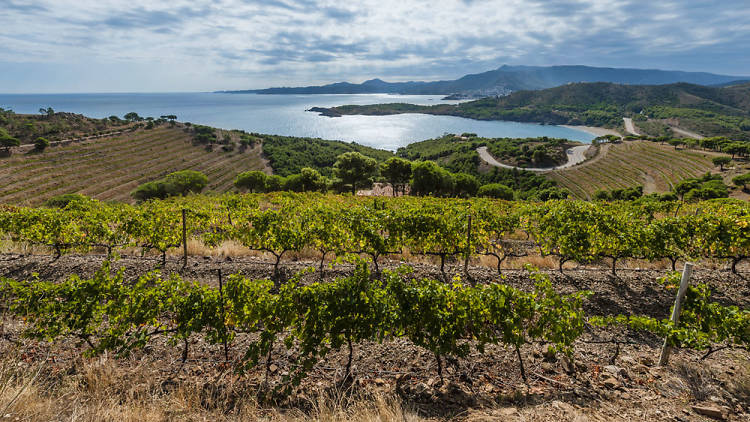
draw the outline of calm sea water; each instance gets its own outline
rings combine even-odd
[[[585,132],[556,126],[498,121],[479,121],[457,117],[410,114],[387,116],[347,116],[336,118],[325,117],[305,110],[315,106],[328,107],[347,104],[366,104],[400,102],[419,104],[457,103],[454,101],[443,101],[440,96],[391,95],[383,94],[343,95],[275,95],[196,93],[149,93],[145,94],[32,94],[22,95],[0,94],[0,107],[13,110],[18,113],[37,113],[40,107],[51,107],[57,111],[68,111],[98,118],[114,115],[120,116],[133,111],[144,117],[174,114],[181,121],[196,123],[227,129],[242,129],[252,132],[351,141],[379,148],[393,150],[413,142],[440,136],[446,133],[472,132],[484,137],[526,137],[547,136],[589,142],[595,137]]]

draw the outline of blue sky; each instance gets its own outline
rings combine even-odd
[[[0,92],[115,92],[202,91],[320,84],[343,80],[359,82],[376,76],[391,81],[450,79],[495,68],[503,64],[551,65],[564,64],[699,71],[750,76],[750,8],[747,0],[702,1],[638,0],[427,0],[298,1],[290,0],[175,0],[163,3],[146,0],[0,0]]]

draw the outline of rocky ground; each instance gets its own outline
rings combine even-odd
[[[257,402],[265,376],[263,367],[238,375],[225,360],[222,348],[193,340],[187,363],[181,364],[181,348],[159,342],[125,359],[80,357],[83,349],[72,340],[52,344],[20,338],[21,321],[4,315],[0,348],[3,372],[0,376],[0,408],[5,407],[11,380],[36,375],[29,384],[37,386],[35,401],[52,400],[67,419],[79,408],[69,400],[73,396],[93,401],[92,372],[101,385],[107,377],[106,397],[124,403],[139,397],[161,397],[159,419],[285,419],[285,415],[314,415],[323,420],[319,404],[324,399],[342,406],[383,397],[393,398],[402,410],[394,420],[603,420],[649,420],[696,421],[709,419],[750,420],[750,352],[728,348],[701,361],[702,353],[676,349],[667,367],[655,366],[661,344],[659,337],[629,335],[612,330],[589,330],[576,344],[573,359],[551,356],[541,344],[524,345],[522,354],[529,380],[528,385],[522,381],[515,351],[498,347],[460,359],[447,361],[444,382],[438,378],[434,356],[402,339],[355,346],[354,380],[342,381],[346,351],[331,353],[315,367],[310,376],[287,398],[272,396],[272,401]],[[656,280],[664,272],[649,270],[619,270],[615,277],[605,270],[591,268],[548,273],[560,291],[569,292],[585,289],[595,292],[585,303],[587,315],[627,313],[666,317],[673,299]],[[54,262],[50,256],[5,255],[0,256],[0,276],[22,279],[37,273],[41,279],[61,279],[70,274],[91,275],[100,267],[103,256],[65,256]],[[184,271],[180,260],[170,259],[163,271],[178,271],[185,278],[216,284],[218,269],[224,274],[240,272],[252,277],[268,277],[272,266],[258,259],[192,258]],[[696,269],[694,279],[710,283],[719,301],[749,308],[750,282],[725,271]],[[159,260],[125,256],[115,266],[124,266],[126,277],[135,277],[158,266]],[[269,383],[277,385],[290,370],[291,353],[280,347],[275,350]],[[504,282],[523,289],[533,285],[524,270],[504,270]],[[12,420],[45,420],[19,407],[19,399],[6,412]],[[497,272],[487,268],[472,267],[469,274],[478,282],[498,281]],[[177,418],[173,412],[187,388],[195,392],[195,402]],[[418,275],[441,277],[439,269],[429,265],[414,265]],[[324,279],[347,274],[352,267],[342,265],[326,269]],[[230,361],[242,354],[244,338],[239,337],[229,349]],[[288,274],[315,262],[284,263]],[[305,281],[319,280],[319,274],[309,274]],[[380,267],[395,267],[398,262],[388,262]]]

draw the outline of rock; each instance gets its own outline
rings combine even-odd
[[[277,372],[279,368],[278,367],[276,364],[271,364],[268,369],[269,369],[269,372],[273,374]]]
[[[723,420],[725,419],[725,413],[723,409],[719,407],[713,406],[703,406],[695,405],[691,408],[698,414],[709,417],[714,419]]]
[[[644,365],[649,367],[654,366],[655,362],[654,359],[649,356],[641,356],[638,360],[640,363]]]
[[[555,368],[553,364],[545,361],[541,363],[541,367],[544,372],[549,374],[550,373],[556,373]]]
[[[568,374],[573,374],[575,371],[575,366],[567,356],[562,356],[560,360],[560,363],[562,370]]]
[[[646,365],[639,364],[637,364],[632,367],[632,371],[635,373],[640,374],[647,374],[649,371],[648,367],[644,366]]]
[[[442,400],[462,406],[470,406],[474,404],[474,396],[469,392],[464,389],[458,384],[453,382],[449,382],[440,389],[440,393]]]
[[[619,376],[627,376],[627,372],[624,369],[614,365],[608,365],[603,368],[604,372],[616,377]]]
[[[517,416],[519,415],[518,409],[514,407],[510,407],[506,408],[496,409],[491,412],[491,415],[494,416],[503,418],[507,418]]]
[[[618,387],[620,383],[619,382],[616,378],[612,377],[606,377],[602,382],[602,383],[606,388],[610,389],[614,389]]]
[[[557,400],[556,400],[551,403],[552,407],[567,413],[575,413],[575,408],[571,405],[567,403]]]

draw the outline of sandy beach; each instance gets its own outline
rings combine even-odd
[[[609,135],[622,136],[622,134],[615,130],[606,128],[589,126],[575,125],[559,125],[570,129],[579,130],[589,133],[598,137],[599,136]]]

